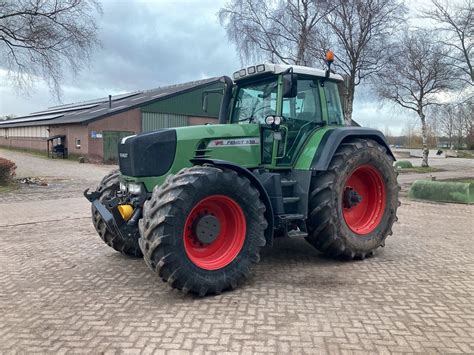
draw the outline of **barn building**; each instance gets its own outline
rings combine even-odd
[[[206,113],[202,108],[202,99],[205,92],[209,93],[217,91],[224,86],[219,77],[143,91],[139,91],[80,103],[57,106],[21,117],[6,121],[0,121],[0,146],[42,151],[47,152],[54,144],[61,145],[66,148],[69,155],[77,155],[86,157],[92,161],[112,161],[117,159],[117,148],[119,140],[124,136],[156,130],[162,128],[204,124],[209,123],[217,123],[221,95],[207,95],[208,103]]]

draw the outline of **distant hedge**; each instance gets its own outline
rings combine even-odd
[[[449,202],[470,204],[474,203],[474,184],[458,182],[440,181],[416,180],[412,185],[409,191],[409,198],[443,202]]]
[[[8,159],[0,158],[0,184],[3,185],[8,184],[13,178],[15,176],[16,164]]]
[[[400,160],[395,163],[395,167],[399,169],[402,169],[413,168],[413,166],[411,162],[409,161]]]

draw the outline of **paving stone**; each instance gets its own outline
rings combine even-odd
[[[105,245],[96,234],[89,219],[89,205],[81,202],[78,188],[64,189],[52,187],[55,198],[47,198],[47,193],[37,193],[41,198],[28,199],[28,194],[13,193],[6,199],[0,194],[0,353],[176,353],[261,354],[276,353],[308,354],[329,353],[353,354],[376,353],[474,353],[474,206],[422,203],[403,199],[393,237],[387,238],[387,245],[376,252],[375,257],[362,261],[346,262],[325,258],[303,240],[276,240],[274,248],[264,248],[261,260],[246,283],[240,289],[213,297],[200,298],[184,295],[165,284],[149,271],[142,260],[124,257]],[[98,167],[99,172],[81,172],[81,183],[94,185],[106,168]],[[46,211],[53,206],[57,207],[54,218]]]

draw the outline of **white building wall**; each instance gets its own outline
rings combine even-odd
[[[1,128],[0,129],[0,137],[8,138],[9,137],[35,138],[49,138],[48,126],[28,126],[26,127]]]

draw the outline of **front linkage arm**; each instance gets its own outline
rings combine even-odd
[[[108,229],[114,233],[119,235],[123,238],[131,238],[136,232],[138,221],[141,217],[142,213],[142,207],[137,207],[128,222],[123,219],[117,207],[120,201],[117,197],[115,197],[109,200],[104,204],[99,200],[101,193],[97,191],[89,192],[89,189],[86,189],[83,194],[86,199],[91,202],[102,218]]]

